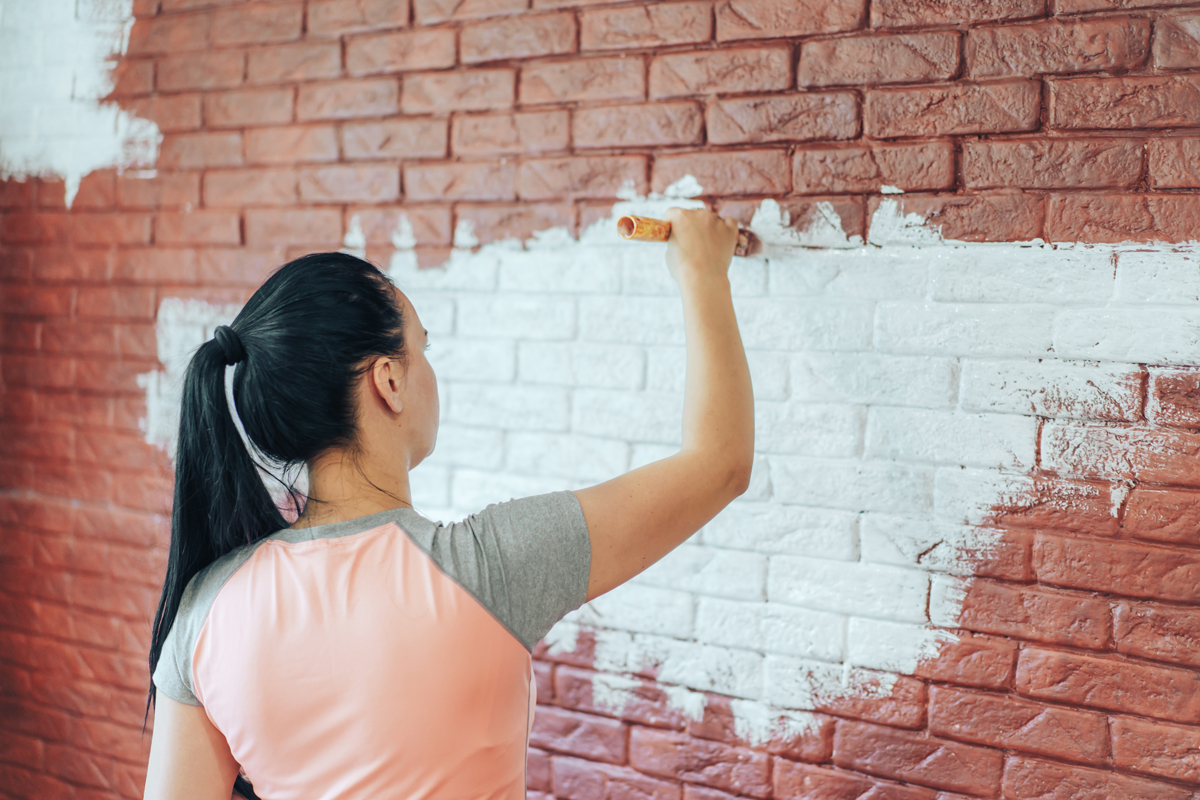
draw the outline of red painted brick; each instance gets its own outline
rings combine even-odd
[[[136,244],[147,243],[151,240],[152,220],[151,215],[131,212],[89,214],[77,213],[71,215],[72,239],[77,244]]]
[[[1131,596],[1196,603],[1200,598],[1200,554],[1189,549],[1060,536],[1040,533],[1034,547],[1034,567],[1039,580],[1045,583]]]
[[[298,242],[327,243],[335,249],[340,246],[343,233],[340,210],[335,209],[250,209],[245,214],[246,245],[259,246],[281,244],[285,245]]]
[[[307,33],[311,36],[336,36],[356,30],[376,30],[383,28],[407,26],[409,16],[409,0],[309,0],[307,15]]]
[[[286,123],[292,121],[294,91],[290,88],[276,89],[258,89],[206,94],[204,100],[205,123],[207,127],[238,127]]]
[[[90,287],[84,286],[78,288],[75,304],[75,313],[81,318],[113,318],[125,320],[153,320],[156,311],[155,294],[152,289],[131,287]],[[10,295],[5,291],[3,299],[6,310]],[[48,290],[41,288],[38,294],[45,294]]]
[[[1094,243],[1115,243],[1129,241],[1152,242],[1190,242],[1196,238],[1196,222],[1200,217],[1200,198],[1192,195],[1051,195],[1047,211],[1046,234],[1049,240]]]
[[[486,17],[526,10],[529,6],[528,0],[414,0],[414,13],[419,24],[430,24],[444,21]]]
[[[1120,19],[1078,20],[1067,21],[1055,20],[1029,25],[977,28],[968,33],[964,50],[968,74],[973,78],[986,78],[1133,69],[1143,65],[1149,56],[1150,22],[1144,18]]]
[[[775,758],[773,774],[774,796],[777,800],[874,800],[934,800],[935,794],[933,790],[913,786],[873,781],[856,773],[795,763],[783,759]]]
[[[957,641],[941,643],[937,658],[921,660],[914,672],[916,676],[959,685],[998,689],[1011,686],[1015,669],[1017,646],[1013,640],[979,635],[966,632],[957,632]]]
[[[551,765],[550,754],[535,748],[528,748],[527,755],[526,780],[528,789],[538,791],[549,792],[552,788]]]
[[[571,53],[575,51],[577,29],[574,15],[569,12],[539,15],[530,14],[484,21],[465,25],[459,33],[462,63],[469,64],[499,60]]]
[[[708,108],[707,117],[708,140],[714,144],[730,144],[747,142],[796,141],[855,138],[859,132],[859,110],[856,96],[847,92],[813,93],[715,100]]]
[[[1200,545],[1200,492],[1177,489],[1162,489],[1137,486],[1131,493],[1125,505],[1121,526],[1126,534],[1139,538],[1186,545]]]
[[[347,221],[354,216],[358,216],[368,245],[390,245],[401,215],[407,217],[418,245],[432,244],[447,245],[451,243],[452,222],[450,209],[423,204],[415,206],[381,206],[349,207],[346,212]]]
[[[866,20],[867,3],[863,0],[761,0],[722,0],[717,7],[717,39],[721,42],[742,39],[792,37],[851,30],[862,27]]]
[[[346,123],[342,129],[343,152],[346,159],[378,159],[382,158],[405,159],[446,156],[447,146],[447,121],[438,119],[394,119],[380,122]]]
[[[1120,775],[1112,772],[1020,757],[1014,757],[1005,766],[1003,788],[1005,798],[1037,798],[1047,800],[1141,800],[1151,798],[1155,800],[1191,800],[1194,796],[1189,789],[1142,778]]]
[[[202,123],[201,104],[201,94],[177,94],[175,95],[155,95],[130,99],[121,103],[122,107],[137,117],[149,120],[155,123],[163,133],[199,129]]]
[[[706,42],[713,38],[712,3],[706,0],[702,2],[663,2],[646,5],[585,11],[580,14],[580,47],[584,50],[643,48]]]
[[[210,20],[208,14],[188,14],[136,19],[131,29],[127,51],[128,55],[143,55],[164,54],[203,50],[208,46],[208,39]]]
[[[457,221],[468,221],[472,226],[472,232],[481,244],[509,238],[528,239],[534,232],[559,227],[565,228],[573,234],[576,229],[576,208],[569,204],[534,204],[524,203],[515,205],[477,205],[461,204],[456,206],[455,213]]]
[[[799,232],[803,232],[827,223],[829,210],[836,214],[842,230],[846,236],[865,238],[865,207],[860,198],[841,196],[784,198],[779,201],[780,210],[787,214],[789,227]],[[735,217],[743,226],[749,226],[761,205],[761,200],[731,199],[719,201],[717,211],[723,216]],[[610,211],[605,208],[605,215]]]
[[[1101,11],[1184,5],[1191,5],[1190,0],[1056,0],[1056,13],[1060,15],[1080,13],[1090,11]]]
[[[0,284],[0,313],[35,316],[57,316],[66,317],[71,314],[76,293],[72,287],[47,287],[13,284]]]
[[[403,31],[350,38],[346,48],[346,67],[349,74],[359,76],[383,73],[452,67],[456,63],[455,32],[447,28]]]
[[[109,95],[113,97],[126,97],[134,95],[146,94],[153,91],[154,87],[155,64],[153,60],[122,58],[113,68],[111,74],[113,88]]]
[[[0,241],[7,243],[65,243],[70,241],[72,232],[71,217],[62,213],[8,213],[0,217]]]
[[[377,116],[395,113],[398,109],[399,89],[396,79],[376,78],[377,79],[348,80],[302,85],[299,90],[296,109],[296,115],[299,120],[351,118],[361,116]]]
[[[195,252],[187,249],[171,249],[160,247],[153,248],[122,249],[117,256],[113,269],[113,279],[138,283],[161,284],[194,283],[197,277]]]
[[[517,194],[523,200],[546,200],[562,198],[613,198],[624,186],[631,185],[636,193],[646,194],[646,159],[642,156],[617,156],[613,157],[578,157],[535,159],[526,161],[521,165],[516,178]]]
[[[935,136],[977,133],[992,133],[1035,130],[1038,126],[1041,104],[1041,88],[1039,82],[1013,81],[980,85],[962,84],[939,87],[867,91],[864,113],[865,130],[869,136],[884,138],[902,136]]]
[[[300,38],[303,24],[304,4],[296,0],[288,2],[259,2],[242,4],[213,11],[210,40],[213,45],[220,46],[243,44],[264,44],[290,41]]]
[[[792,82],[791,65],[791,48],[786,46],[770,46],[765,47],[673,53],[655,57],[651,62],[649,76],[650,96],[656,98],[698,94],[775,91],[790,88]]]
[[[778,195],[787,193],[790,185],[789,165],[786,150],[746,150],[726,153],[693,153],[659,156],[655,161],[652,180],[653,191],[662,192],[670,184],[689,174],[695,177],[707,195],[734,195],[755,194]]]
[[[517,169],[513,164],[489,162],[461,163],[452,164],[405,166],[403,176],[404,189],[407,200],[514,200],[516,195],[515,185]]]
[[[70,322],[55,322],[44,322],[41,326],[41,349],[45,352],[66,355],[90,355],[113,356],[117,354],[114,326],[110,324],[91,324],[78,321]],[[51,459],[60,458],[67,460],[74,458],[73,454],[61,452],[56,448],[53,438],[47,437],[44,451],[36,454],[43,458]],[[14,448],[14,443],[9,443],[6,454],[29,456],[35,453],[21,452]]]
[[[736,796],[719,790],[691,785],[684,785],[683,790],[683,800],[736,800]]]
[[[933,687],[930,694],[929,731],[936,735],[1006,749],[1013,749],[1072,761],[1104,765],[1107,758],[1109,740],[1107,717],[1100,713],[1070,710],[1056,706],[1023,700],[1004,695],[966,691],[947,687]]]
[[[9,209],[31,208],[35,204],[36,196],[36,184],[33,180],[8,178],[10,179],[0,180],[0,208]]]
[[[702,111],[697,104],[689,102],[623,106],[607,106],[577,109],[572,122],[572,137],[576,147],[625,147],[698,144],[704,127]]]
[[[269,128],[257,128],[246,131],[245,136],[246,162],[253,164],[283,164],[301,162],[329,162],[338,160],[339,153],[336,127],[329,125],[311,125]]]
[[[159,169],[153,177],[141,177],[127,173],[116,178],[116,189],[118,205],[124,208],[134,208],[151,209],[176,207],[187,205],[198,205],[200,201],[200,174],[192,172],[167,172]]]
[[[209,211],[192,211],[190,212],[164,212],[157,216],[155,239],[158,244],[241,244],[240,219],[237,213]]]
[[[1000,784],[1003,754],[996,750],[933,738],[926,735],[857,722],[839,721],[835,733],[833,763],[838,766],[888,778],[971,794],[993,797]]]
[[[926,686],[923,682],[909,677],[865,669],[852,669],[849,673],[849,684],[854,688],[850,691],[826,686],[816,692],[813,706],[816,710],[842,717],[869,721],[900,728],[921,728],[925,725]]]
[[[554,665],[540,661],[533,661],[533,671],[535,682],[535,692],[537,704],[551,704],[554,698],[553,685],[553,673]]]
[[[304,168],[299,171],[299,190],[302,201],[313,203],[368,202],[386,202],[398,200],[400,193],[400,167],[383,165],[373,166],[363,165],[359,166],[329,166]]]
[[[569,114],[564,110],[539,112],[521,112],[510,114],[456,114],[452,123],[451,146],[454,153],[460,155],[481,155],[497,153],[534,153],[566,149],[570,139]]]
[[[507,108],[513,106],[515,95],[515,71],[510,69],[476,69],[472,70],[410,75],[405,77],[402,104],[404,113],[444,113],[448,111],[469,111]]]
[[[552,782],[554,796],[563,800],[649,800],[681,800],[681,790],[678,783],[654,779],[628,767],[591,762],[557,755],[551,759]]]
[[[239,86],[243,81],[245,69],[245,55],[235,51],[215,51],[217,52],[171,56],[159,60],[157,67],[157,86],[160,91],[180,91],[187,90],[233,88]]]
[[[1126,139],[1040,139],[1036,140],[1001,141],[993,140],[965,142],[963,147],[962,172],[965,184],[971,188],[1008,188],[1012,187],[1046,189],[1073,188],[1129,188],[1136,184],[1141,176],[1143,145],[1141,141]]]
[[[1019,656],[1016,689],[1024,695],[1056,702],[1138,714],[1162,719],[1191,723],[1200,722],[1200,673],[1190,670],[1146,665],[1124,659],[1093,657],[1026,647]]]
[[[832,756],[833,718],[807,712],[796,712],[798,719],[790,719],[781,713],[769,722],[773,725],[769,739],[750,741],[738,733],[739,726],[730,698],[712,695],[706,697],[703,716],[698,720],[689,720],[686,729],[688,735],[738,746],[751,746],[773,754],[810,762],[825,762]],[[790,729],[801,729],[790,737],[780,732]]]
[[[159,169],[184,169],[229,166],[236,166],[242,164],[242,135],[237,132],[203,132],[188,134],[169,135],[164,137],[159,154],[158,165]]]
[[[1153,47],[1153,66],[1162,69],[1184,69],[1200,66],[1200,16],[1194,12],[1186,13],[1162,15],[1155,20]]]
[[[629,762],[632,767],[648,774],[721,788],[756,797],[770,797],[770,756],[751,750],[692,738],[687,735],[648,728],[635,727],[630,730]]]
[[[1043,458],[1058,471],[1138,479],[1144,481],[1200,486],[1200,475],[1195,462],[1196,456],[1200,451],[1200,436],[1189,432],[1148,428],[1111,428],[1081,425],[1056,425],[1045,430],[1042,439]],[[1124,454],[1119,458],[1113,458],[1116,453]]]
[[[269,46],[250,50],[247,55],[247,79],[249,83],[258,84],[297,82],[318,79],[337,78],[341,73],[341,47],[336,43],[304,43]],[[315,6],[309,5],[310,25]]]
[[[283,250],[277,248],[209,248],[198,251],[197,269],[206,284],[242,284],[257,287],[285,261]]]
[[[1189,75],[1164,77],[1136,77],[1049,79],[1049,125],[1053,128],[1072,129],[1077,128],[1110,129],[1188,127],[1200,125],[1200,77]]]
[[[522,103],[537,103],[621,99],[641,99],[645,97],[644,59],[639,56],[622,56],[530,64],[521,70],[519,94]]]
[[[954,188],[954,148],[948,141],[909,145],[879,145],[872,147],[846,147],[796,150],[793,160],[794,191],[804,194],[877,192],[884,186],[894,186],[905,191],[915,191]]]
[[[959,34],[952,32],[939,32],[867,36],[811,41],[800,46],[799,81],[802,86],[905,83],[925,82],[950,79],[957,73],[959,61]]]
[[[290,205],[297,201],[297,178],[294,170],[274,168],[262,169],[244,169],[235,170],[220,170],[208,171],[204,178],[204,204],[208,207],[237,207],[249,205]]]
[[[878,28],[950,25],[987,21],[1040,17],[1046,13],[1046,0],[873,0],[871,7],[871,25]]]
[[[1192,138],[1170,138],[1168,139],[1153,139],[1148,144],[1149,175],[1153,188],[1200,188],[1200,139]]]
[[[626,726],[619,721],[558,708],[543,706],[536,711],[529,743],[552,751],[578,756],[589,760],[618,764],[625,763],[627,754],[626,739]]]
[[[1141,719],[1116,717],[1112,721],[1112,740],[1113,762],[1119,768],[1156,775],[1193,784],[1200,784],[1200,728],[1185,727]]]
[[[688,719],[679,709],[672,707],[662,686],[652,681],[621,676],[615,677],[560,665],[555,671],[555,694],[559,705],[587,712],[617,716],[625,720],[651,726],[683,730]],[[618,681],[621,686],[622,705],[618,708],[607,702],[597,702],[593,681]]]

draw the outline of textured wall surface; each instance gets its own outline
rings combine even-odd
[[[682,377],[680,309],[657,246],[615,241],[613,214],[706,201],[752,225],[768,243],[762,257],[736,260],[731,277],[757,389],[758,459],[750,492],[659,567],[561,622],[537,653],[539,697],[528,776],[532,796],[572,800],[768,798],[1193,798],[1200,795],[1200,354],[1199,172],[1200,4],[1114,0],[830,0],[595,3],[555,0],[322,0],[255,2],[140,1],[109,101],[163,133],[155,169],[92,171],[66,210],[61,179],[0,182],[3,416],[0,576],[0,791],[14,797],[139,797],[146,747],[138,732],[147,677],[144,656],[165,541],[176,378],[194,348],[285,258],[313,250],[354,249],[391,270],[429,327],[444,400],[438,452],[413,475],[417,508],[446,519],[514,495],[586,485],[667,453],[678,440]]]

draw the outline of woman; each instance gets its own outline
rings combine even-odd
[[[370,264],[343,254],[313,254],[285,265],[258,290],[231,325],[199,348],[187,371],[181,417],[168,571],[155,621],[150,661],[156,710],[145,797],[226,800],[249,779],[262,798],[523,798],[526,745],[535,699],[529,650],[564,613],[632,578],[685,540],[748,487],[753,451],[753,403],[748,369],[734,314],[727,272],[737,235],[737,223],[705,211],[672,209],[667,263],[682,293],[688,351],[681,452],[591,488],[500,503],[449,527],[430,522],[413,511],[407,474],[433,450],[439,417],[436,378],[423,353],[428,337],[408,299]],[[234,365],[235,410],[252,445],[271,460],[309,467],[308,498],[297,521],[289,526],[261,481],[253,457],[241,441],[225,395],[225,366]]]

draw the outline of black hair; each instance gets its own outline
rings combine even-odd
[[[216,338],[201,345],[192,358],[185,375],[175,462],[175,481],[167,571],[153,624],[149,663],[153,675],[186,586],[199,571],[227,553],[257,541],[289,524],[259,474],[264,459],[284,472],[333,448],[356,446],[357,415],[354,384],[375,356],[404,359],[403,315],[392,281],[368,261],[343,253],[317,253],[293,260],[276,271],[253,295],[228,328],[219,329]],[[226,365],[236,363],[233,379],[234,405],[253,454],[243,441],[226,399]],[[291,485],[285,485],[286,499],[298,511],[306,501]],[[146,715],[157,694],[151,682]],[[246,784],[239,776],[237,789],[248,798]]]

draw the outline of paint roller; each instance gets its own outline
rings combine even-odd
[[[671,230],[670,222],[647,217],[624,215],[617,220],[618,235],[625,239],[639,241],[664,242],[668,240]],[[757,253],[761,248],[761,241],[749,229],[739,228],[738,241],[733,255],[742,257]]]

